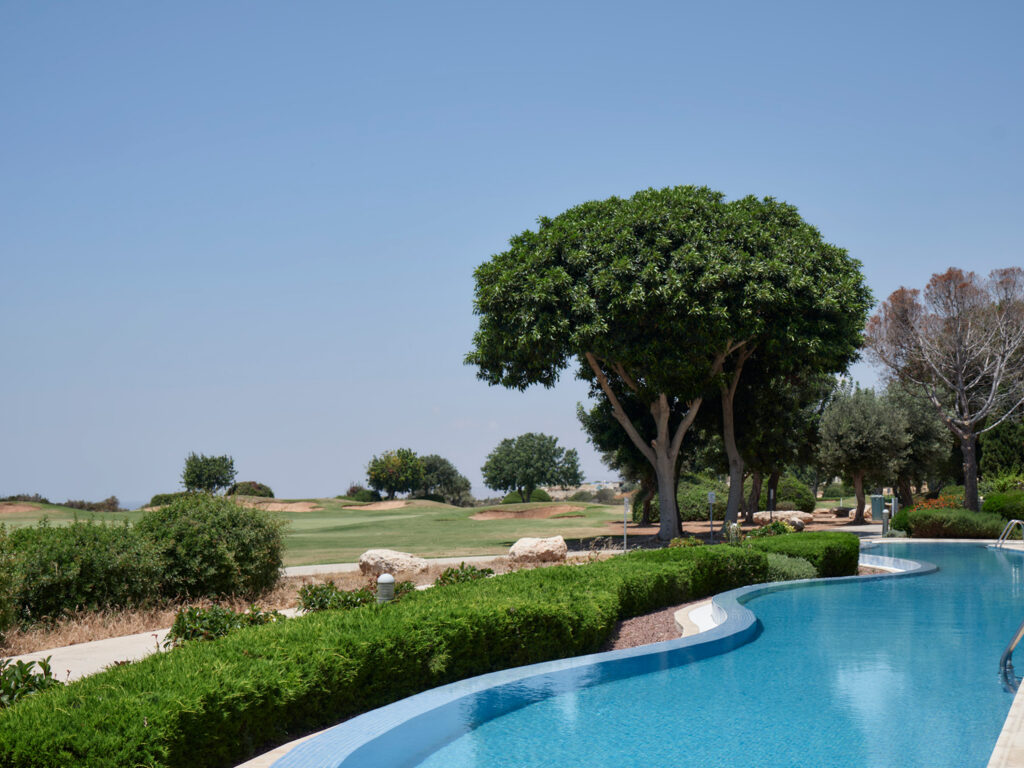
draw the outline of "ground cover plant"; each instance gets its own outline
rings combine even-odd
[[[0,719],[0,766],[126,766],[228,766],[299,733],[310,731],[427,688],[493,670],[595,651],[601,647],[619,620],[770,578],[767,556],[758,550],[736,547],[694,547],[637,552],[597,563],[522,571],[497,578],[476,580],[416,593],[396,604],[366,606],[346,611],[322,611],[299,619],[237,630],[211,643],[193,643],[26,699]],[[803,533],[763,540],[805,539],[802,552],[822,554],[848,537],[856,548],[856,537],[837,533],[825,538]]]
[[[283,615],[276,611],[263,611],[253,605],[246,611],[234,611],[223,606],[213,605],[208,607],[190,606],[179,611],[165,639],[164,647],[173,647],[192,640],[210,640],[227,635],[231,631],[249,626],[257,626],[284,619]]]

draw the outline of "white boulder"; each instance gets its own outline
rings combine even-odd
[[[777,511],[773,512],[765,511],[760,511],[753,514],[753,519],[756,524],[762,525],[770,523],[772,519],[785,521],[798,520],[805,524],[813,522],[814,518],[813,514],[799,511]]]
[[[427,570],[428,564],[426,560],[411,554],[387,549],[373,549],[365,552],[359,557],[359,566],[361,573],[365,576],[379,576],[384,573],[394,574],[417,575]]]
[[[560,536],[545,538],[538,538],[524,537],[515,542],[509,550],[509,558],[517,564],[532,563],[562,562],[566,560],[568,550],[564,538]]]

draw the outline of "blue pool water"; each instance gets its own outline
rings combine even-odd
[[[350,720],[302,744],[276,762],[274,768],[529,768],[533,766],[776,768],[982,768],[987,762],[1013,699],[997,678],[998,657],[1024,614],[1024,556],[972,544],[887,542],[870,553],[935,563],[914,576],[835,580],[737,590],[716,599],[730,614],[724,625],[691,639],[502,671],[425,692]]]
[[[421,768],[581,766],[712,766],[896,768],[985,766],[1012,701],[995,674],[1000,653],[1024,614],[1024,560],[1018,554],[1000,553],[975,545],[891,543],[873,553],[932,561],[940,571],[919,577],[824,583],[757,596],[745,603],[759,618],[762,630],[754,641],[724,654],[668,669],[574,690],[529,705],[482,723],[418,763]]]

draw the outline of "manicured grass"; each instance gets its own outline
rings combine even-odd
[[[621,536],[621,528],[608,525],[610,521],[622,521],[621,505],[571,504],[582,510],[546,519],[518,519],[474,520],[470,518],[482,508],[460,508],[428,501],[416,501],[399,509],[345,509],[359,504],[346,500],[326,499],[288,500],[275,498],[274,502],[307,501],[320,505],[320,509],[307,512],[287,511],[278,513],[290,522],[286,537],[285,565],[354,562],[368,548],[396,549],[427,557],[457,557],[474,555],[505,554],[513,542],[524,536],[544,537],[562,535],[568,540],[598,536]],[[36,511],[2,514],[0,520],[11,529],[34,524],[45,516],[54,525],[66,524],[76,519],[105,521],[138,520],[144,512],[97,513],[83,512],[53,505],[32,504]],[[553,502],[501,505],[487,508],[506,512],[567,503]]]
[[[514,541],[525,536],[543,537],[563,535],[567,540],[606,535],[621,535],[621,530],[608,525],[610,521],[621,520],[621,506],[581,505],[582,511],[569,513],[583,517],[555,517],[544,519],[517,519],[473,520],[471,516],[483,510],[479,508],[460,508],[429,502],[415,502],[410,506],[392,510],[344,509],[349,503],[324,499],[321,511],[283,513],[292,522],[287,535],[286,565],[356,561],[361,553],[370,548],[389,548],[429,557],[453,557],[505,553]],[[501,505],[493,508],[505,511],[550,506],[561,502]]]

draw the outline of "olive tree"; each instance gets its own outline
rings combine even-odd
[[[868,324],[868,342],[876,360],[887,368],[892,377],[923,393],[960,444],[964,471],[965,507],[979,510],[977,441],[980,435],[997,427],[1024,406],[1024,269],[1014,267],[992,271],[987,280],[955,268],[933,275],[923,291],[900,288],[886,300]]]
[[[857,502],[855,522],[864,523],[865,484],[895,476],[906,454],[909,437],[905,413],[877,395],[872,389],[851,388],[848,384],[836,394],[821,416],[819,431],[819,458],[822,466],[828,473],[852,477]]]
[[[638,192],[630,198],[588,202],[552,218],[541,218],[536,231],[528,230],[510,239],[510,247],[476,269],[475,311],[481,321],[466,362],[478,367],[478,376],[489,383],[522,390],[531,385],[554,386],[565,367],[575,364],[577,376],[590,382],[593,396],[609,400],[613,416],[655,472],[661,506],[660,539],[667,540],[680,533],[674,489],[679,450],[709,388],[721,397],[725,421],[731,420],[734,395],[745,364],[756,351],[777,356],[780,366],[801,359],[817,364],[820,356],[848,355],[859,338],[858,313],[867,296],[857,264],[801,220],[794,208],[770,199],[745,198],[729,203],[709,188],[688,186]],[[826,337],[835,328],[846,329],[853,314],[853,339],[832,350]],[[642,416],[630,418],[619,397],[627,392],[642,404]],[[646,437],[638,420],[648,421],[650,438]]]

